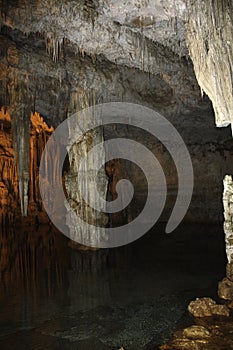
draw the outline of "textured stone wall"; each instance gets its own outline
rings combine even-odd
[[[198,82],[202,90],[208,95],[212,102],[215,113],[216,125],[220,127],[228,125],[233,125],[233,92],[232,88],[233,84],[233,43],[233,6],[232,1],[226,0],[205,0],[197,0],[195,1],[187,1],[188,7],[188,17],[186,27],[186,31],[187,45],[189,49],[190,56],[194,64],[194,68]]]
[[[233,173],[233,164],[232,160],[233,152],[233,141],[228,133],[215,129],[214,125],[208,124],[206,130],[198,126],[193,127],[191,131],[187,128],[178,128],[190,152],[194,171],[194,188],[193,197],[185,220],[201,222],[219,221],[223,220],[222,211],[222,179],[226,173]],[[112,215],[109,223],[115,225],[126,223],[136,217],[142,211],[147,195],[147,184],[142,171],[135,165],[127,161],[117,159],[107,164],[106,171],[107,175],[102,171],[102,178],[100,182],[103,186],[100,191],[105,198],[107,187],[109,191],[107,195],[109,200],[116,199],[116,184],[122,178],[126,178],[131,181],[135,189],[135,194],[132,203],[122,212],[118,212]],[[1,204],[3,212],[19,217],[20,212],[17,167],[14,163],[11,123],[9,114],[4,114],[2,109],[0,116],[1,163],[0,168],[1,180],[0,184],[1,190]],[[40,223],[49,221],[43,210],[39,192],[38,175],[40,158],[46,142],[53,129],[48,127],[38,115],[31,115],[31,121],[32,125],[30,133],[29,161],[29,179],[28,194],[29,200],[28,217],[29,222]],[[166,205],[161,220],[167,220],[176,200],[178,181],[175,165],[166,148],[150,135],[138,129],[112,125],[105,129],[105,138],[118,137],[126,137],[131,138],[143,144],[155,154],[156,158],[160,161],[166,177],[168,192]],[[80,160],[95,143],[103,139],[100,133],[90,133],[82,140],[74,144],[69,155],[70,170],[66,179],[66,187],[67,197],[70,201],[71,207],[74,203],[74,209],[89,212],[89,208],[84,205],[78,192],[78,168],[80,164]],[[89,168],[94,170],[95,162],[91,159],[87,159]],[[210,121],[209,115],[203,115],[199,114],[199,118]],[[51,181],[57,181],[56,175],[57,171],[53,171]],[[188,115],[191,120],[197,118],[195,110],[193,115]],[[97,216],[96,220],[102,219],[106,223],[106,218]],[[92,190],[84,183],[88,191]],[[212,142],[213,135],[217,142]],[[57,156],[55,148],[53,157]],[[99,156],[104,158],[104,152]],[[60,215],[58,211],[55,215]],[[89,219],[93,222],[93,217]]]
[[[223,182],[224,186],[223,196],[224,216],[225,221],[224,222],[224,227],[226,246],[226,251],[227,255],[228,263],[231,264],[233,263],[233,183],[232,176],[228,175],[226,175]]]
[[[65,180],[65,184],[68,202],[73,212],[82,219],[79,225],[73,225],[71,218],[71,211],[69,211],[66,217],[66,222],[69,228],[70,237],[77,242],[84,242],[86,237],[88,237],[93,246],[97,246],[100,240],[106,239],[106,237],[102,237],[102,232],[101,228],[108,224],[108,218],[104,212],[105,208],[101,204],[99,198],[106,199],[108,182],[107,176],[105,172],[105,168],[99,169],[98,166],[98,162],[104,165],[105,161],[105,153],[104,146],[101,147],[101,151],[97,154],[93,154],[89,153],[94,146],[103,142],[103,134],[101,129],[97,129],[86,133],[82,139],[72,144],[68,154],[70,167]],[[89,202],[93,202],[97,207],[102,208],[102,212],[94,209],[90,206],[88,204],[83,197],[82,193]],[[97,189],[100,197],[96,196],[95,188]],[[79,167],[84,159],[84,164],[80,169]],[[74,134],[74,130],[70,130],[70,134]],[[98,174],[95,185],[95,176]]]
[[[233,172],[233,141],[231,138],[229,129],[228,137],[222,137],[220,130],[215,129],[214,125],[209,124],[206,129],[193,126],[191,130],[182,128],[177,126],[178,131],[180,132],[189,150],[193,166],[194,174],[194,187],[192,200],[184,220],[196,222],[220,222],[223,220],[222,197],[222,179],[227,172],[229,173]],[[169,153],[163,145],[149,134],[137,128],[127,128],[124,126],[113,126],[104,131],[106,138],[115,137],[126,137],[131,138],[145,145],[155,156],[159,161],[166,177],[167,185],[167,199],[165,208],[160,219],[166,221],[169,217],[176,200],[178,185],[178,180],[177,173],[174,161]],[[131,181],[135,189],[134,198],[128,207],[123,211],[112,216],[114,223],[130,221],[140,213],[145,203],[147,196],[147,182],[143,173],[136,165],[124,160],[116,160],[109,164],[108,170],[113,180],[111,184],[114,198],[115,194],[115,183],[122,178],[126,178]],[[194,110],[193,117],[190,113],[189,119],[193,119],[198,118]],[[212,131],[215,135],[216,142],[212,141],[213,136]],[[199,114],[199,118],[208,118],[203,115]],[[205,139],[202,133],[205,133]]]

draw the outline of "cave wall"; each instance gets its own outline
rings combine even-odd
[[[206,1],[198,0],[196,1],[188,1],[188,17],[186,25],[186,31],[187,45],[189,49],[190,56],[194,64],[195,73],[199,84],[202,90],[208,95],[212,102],[215,113],[216,126],[221,127],[233,124],[233,44],[233,5],[232,1],[226,0]]]
[[[222,195],[222,179],[225,173],[232,173],[233,169],[232,158],[233,154],[230,130],[226,129],[224,133],[214,127],[213,117],[211,122],[210,114],[213,113],[209,104],[198,110],[194,109],[189,111],[189,116],[193,121],[198,118],[200,123],[193,126],[192,130],[176,125],[186,144],[191,156],[194,172],[194,190],[190,207],[185,217],[185,221],[206,222],[217,222],[223,220],[221,199]],[[1,165],[0,169],[1,179],[1,205],[2,221],[6,220],[6,213],[9,216],[7,220],[20,219],[20,201],[18,185],[17,165],[14,164],[12,135],[10,115],[2,109],[0,115]],[[28,217],[22,221],[32,224],[48,223],[49,221],[41,202],[38,179],[40,158],[46,142],[53,131],[38,114],[31,114],[31,121],[30,143],[29,200]],[[137,128],[127,128],[123,125],[111,125],[105,129],[104,135],[106,140],[113,137],[129,137],[143,144],[154,153],[161,164],[166,176],[168,192],[165,208],[160,220],[166,221],[169,217],[177,196],[178,181],[175,165],[169,153],[163,145],[151,135]],[[141,170],[137,166],[119,159],[107,164],[106,171],[110,179],[111,175],[115,182],[109,182],[110,199],[116,199],[116,183],[122,178],[127,178],[131,180],[135,189],[135,196],[132,202],[124,211],[113,214],[110,219],[111,225],[115,226],[131,221],[142,211],[147,195],[147,183]],[[78,147],[78,151],[70,153],[71,165],[73,158],[74,170],[70,171],[66,181],[77,175],[75,171],[79,163],[74,161],[76,156],[87,147],[84,142],[83,148]],[[77,193],[72,189],[77,185],[75,181],[72,186],[68,186],[67,195],[71,197],[71,201],[77,201]],[[202,127],[205,120],[206,130]],[[186,113],[182,118],[188,118]],[[213,136],[216,141],[212,142]],[[208,128],[208,136],[204,137],[207,133]],[[56,175],[53,180],[56,181]]]
[[[210,105],[201,108],[188,110],[184,115],[180,114],[178,118],[189,118],[192,125],[191,129],[187,128],[179,124],[179,119],[175,121],[177,129],[182,136],[189,150],[193,166],[194,174],[194,187],[192,199],[187,213],[184,220],[196,222],[219,222],[223,220],[222,196],[223,187],[222,182],[225,173],[232,173],[233,169],[232,157],[233,153],[232,149],[233,141],[231,138],[231,132],[229,128],[223,131],[215,128],[213,118],[211,122],[213,112]],[[166,177],[167,185],[167,199],[165,208],[159,220],[167,221],[175,204],[178,188],[178,180],[176,168],[174,161],[165,147],[151,135],[137,128],[128,128],[121,126],[113,126],[105,131],[105,136],[107,139],[113,137],[128,137],[138,141],[144,145],[154,154],[161,164]],[[147,184],[145,176],[141,170],[135,165],[127,161],[118,159],[112,164],[113,170],[116,174],[116,181],[122,178],[129,178],[132,182],[136,191],[134,199],[122,214],[116,213],[115,222],[126,222],[130,221],[140,213],[145,203],[147,196]],[[195,125],[196,119],[200,121]]]
[[[12,120],[8,110],[6,111],[2,108],[0,112],[0,121],[1,125],[0,136],[0,148],[1,152],[0,165],[0,173],[1,178],[0,182],[1,194],[0,208],[1,216],[1,222],[3,225],[14,221],[19,222],[24,222],[28,224],[38,225],[40,223],[48,223],[49,221],[47,216],[43,208],[39,187],[39,169],[41,156],[47,141],[54,129],[46,124],[41,116],[37,113],[31,115],[30,120],[31,124],[30,129],[29,145],[28,149],[29,157],[28,180],[28,186],[27,191],[28,199],[27,218],[22,219],[21,214],[21,198],[19,190],[19,186],[18,165],[15,160],[13,142]]]

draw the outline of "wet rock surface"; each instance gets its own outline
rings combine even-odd
[[[191,326],[189,327],[184,329],[183,334],[184,337],[186,338],[195,340],[200,339],[205,339],[209,338],[210,334],[210,333],[205,327],[201,326]]]
[[[173,339],[166,344],[159,347],[160,350],[180,350],[184,349],[191,350],[224,350],[233,349],[233,319],[232,312],[229,318],[220,317],[220,316],[201,318],[194,318],[195,325],[189,327],[184,330],[179,330],[174,333]]]
[[[191,302],[188,307],[188,311],[195,317],[206,317],[215,315],[228,316],[229,316],[229,309],[224,305],[218,305],[215,301],[210,298],[204,297],[206,298],[198,298],[194,301]]]
[[[218,289],[218,293],[220,298],[228,300],[233,300],[233,282],[227,278],[224,278],[220,283],[219,281]]]

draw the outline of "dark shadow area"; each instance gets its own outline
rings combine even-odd
[[[119,349],[122,345],[126,349],[150,349],[166,340],[185,316],[189,301],[196,297],[209,296],[216,298],[218,281],[224,276],[226,261],[224,250],[224,237],[222,227],[218,225],[182,224],[170,235],[165,234],[165,224],[157,224],[150,232],[133,244],[109,250],[79,251],[71,247],[68,240],[49,226],[39,226],[37,230],[33,227],[6,227],[1,229],[0,262],[1,281],[0,286],[0,348],[9,350],[17,348],[21,350],[32,349],[75,349],[84,350]]]

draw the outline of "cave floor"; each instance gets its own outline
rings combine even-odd
[[[217,283],[225,274],[224,234],[221,225],[213,224],[182,224],[171,234],[164,234],[165,224],[157,224],[152,230],[139,240],[127,246],[108,250],[88,251],[80,251],[51,226],[6,228],[1,230],[0,258],[0,349],[37,350],[41,349],[116,350],[123,346],[127,350],[146,350],[155,349],[171,337],[171,333],[181,324],[190,324],[190,317],[186,312],[188,303],[196,297],[210,296],[217,300]]]

